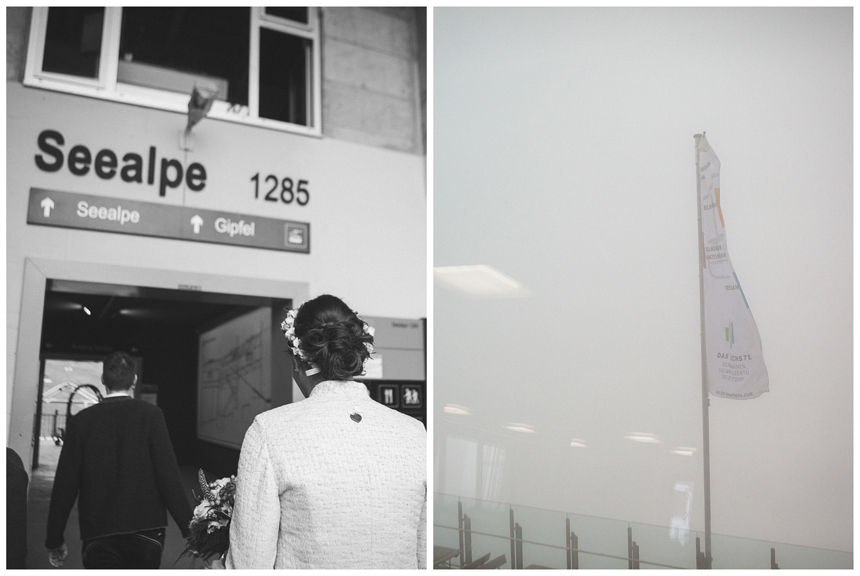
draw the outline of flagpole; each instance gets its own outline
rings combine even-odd
[[[707,382],[705,332],[704,287],[704,280],[703,273],[705,264],[701,209],[701,174],[699,158],[699,143],[704,134],[704,130],[702,134],[694,134],[696,155],[696,161],[698,224],[699,276],[700,308],[701,367],[702,371],[702,405],[703,441],[704,493],[705,529],[705,539],[704,568],[711,569],[711,519],[710,496],[709,430],[709,394]]]

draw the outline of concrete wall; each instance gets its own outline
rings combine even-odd
[[[6,81],[19,81],[23,79],[26,56],[27,43],[29,35],[30,16],[32,12],[32,8],[22,7],[6,7],[7,50],[6,61]]]
[[[323,106],[323,131],[326,136],[420,154],[424,153],[424,113],[426,101],[426,85],[421,78],[426,67],[423,47],[419,49],[424,33],[424,8],[324,8],[322,12]]]

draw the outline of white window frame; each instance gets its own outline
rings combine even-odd
[[[318,137],[322,136],[321,55],[319,9],[310,7],[307,25],[266,14],[263,7],[250,7],[249,87],[248,104],[239,110],[231,109],[229,103],[219,100],[214,103],[206,117],[237,123]],[[33,7],[31,26],[23,85],[173,112],[187,113],[189,95],[117,82],[122,14],[122,7],[106,7],[104,20],[98,78],[92,79],[42,71],[48,12],[48,7]],[[310,125],[306,126],[258,117],[259,103],[259,49],[260,31],[262,27],[312,40],[312,49],[308,61],[306,82],[310,89],[306,110]]]

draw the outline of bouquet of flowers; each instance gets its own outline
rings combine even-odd
[[[229,547],[229,526],[232,516],[235,497],[236,483],[236,476],[219,479],[208,484],[204,473],[201,468],[198,473],[198,478],[202,491],[202,495],[193,494],[198,503],[193,512],[193,516],[189,526],[190,534],[187,539],[186,547],[181,556],[190,556],[194,558],[202,558],[206,563],[211,558],[220,559]]]

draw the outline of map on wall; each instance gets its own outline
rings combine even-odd
[[[271,311],[267,308],[262,308],[226,322],[199,335],[197,433],[199,439],[234,448],[240,448],[245,433],[256,415],[271,408],[270,362],[271,346]]]

